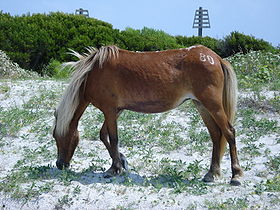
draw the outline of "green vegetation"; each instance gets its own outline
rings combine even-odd
[[[71,73],[71,67],[67,66],[63,66],[62,63],[57,60],[53,59],[51,59],[48,65],[43,68],[42,73],[44,75],[49,76],[55,79],[64,79],[69,77]]]
[[[265,87],[271,90],[279,90],[280,84],[279,78],[280,78],[280,53],[275,53],[263,51],[253,51],[246,54],[238,53],[226,59],[233,65],[235,70],[238,77],[239,88],[244,89],[262,89]]]
[[[131,28],[126,28],[126,30],[120,32],[118,39],[115,44],[122,48],[134,51],[156,51],[170,49],[174,49],[182,47],[182,45],[177,44],[176,38],[160,30],[151,29],[151,28],[144,27],[144,28],[140,30],[136,30]]]
[[[90,46],[99,48],[100,46],[114,44],[125,49],[137,51],[148,51],[172,49],[183,47],[187,47],[197,44],[201,44],[210,48],[223,57],[227,57],[240,52],[244,54],[253,51],[263,50],[264,51],[278,51],[267,42],[263,40],[237,32],[233,32],[221,40],[208,37],[196,37],[172,36],[162,31],[145,27],[140,30],[129,28],[123,31],[113,28],[111,24],[92,18],[61,13],[39,14],[15,16],[0,12],[0,49],[6,52],[11,59],[25,69],[31,69],[41,74],[50,76],[55,75],[55,77],[60,78],[68,75],[67,70],[60,72],[56,69],[58,64],[71,59],[71,55],[65,53],[70,49],[80,52],[85,52],[85,47]],[[267,72],[264,65],[264,70],[259,77],[263,78],[267,78]]]
[[[220,44],[221,44],[220,48],[221,50],[220,54],[224,57],[227,57],[237,53],[240,52],[244,54],[248,53],[252,51],[258,51],[262,50],[267,51],[271,51],[275,50],[269,43],[261,39],[258,39],[253,36],[248,36],[243,34],[236,31],[234,32],[233,32],[222,40]]]
[[[249,205],[248,199],[246,198],[230,198],[225,201],[220,202],[216,201],[215,202],[211,201],[207,201],[206,200],[205,205],[208,209],[217,210],[229,209],[233,210],[248,209]]]
[[[203,45],[211,49],[220,55],[224,57],[221,53],[221,48],[220,50],[221,45],[220,44],[221,40],[219,40],[209,37],[199,37],[195,36],[191,37],[181,36],[176,36],[177,43],[181,45],[182,46],[188,46],[199,45],[197,44]]]
[[[13,17],[8,14],[0,13],[0,19],[1,33],[0,38],[0,49],[4,50],[9,56],[14,61],[22,67],[26,69],[33,69],[40,73],[45,65],[49,63],[51,59],[56,59],[60,61],[70,60],[70,55],[66,54],[69,47],[80,52],[85,50],[85,46],[94,46],[98,47],[102,45],[106,45],[114,43],[114,34],[117,33],[117,30],[112,29],[112,25],[95,19],[87,18],[80,16],[69,15],[61,13],[40,14],[17,16]]]

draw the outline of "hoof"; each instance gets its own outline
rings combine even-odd
[[[235,186],[240,186],[241,184],[241,182],[235,179],[233,179],[230,181],[230,185]]]
[[[110,178],[114,177],[114,174],[110,173],[107,171],[106,171],[103,176],[105,178]]]
[[[207,173],[202,180],[203,182],[208,183],[214,182],[214,176],[211,174]]]
[[[120,154],[120,155],[122,166],[125,170],[128,170],[128,163],[125,156],[121,153]]]
[[[107,170],[104,174],[104,178],[109,178],[119,175],[123,173],[123,169],[126,170],[128,170],[128,163],[125,156],[121,153],[120,154],[120,160],[116,162],[113,162],[113,164],[110,169]]]
[[[70,164],[69,163],[65,163],[61,161],[57,160],[56,163],[57,168],[60,170],[64,169],[69,168]]]
[[[121,169],[116,169],[112,167],[111,168],[107,170],[104,174],[104,178],[111,178],[121,174],[122,173],[122,169],[120,168]]]

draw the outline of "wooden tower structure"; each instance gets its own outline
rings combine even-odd
[[[198,28],[198,36],[202,37],[202,29],[205,28],[210,28],[210,23],[208,10],[204,9],[201,7],[199,7],[199,9],[195,11],[195,14],[193,24],[193,28]]]
[[[87,17],[89,17],[89,11],[87,10],[85,10],[81,8],[80,8],[75,11],[75,15],[81,15]]]

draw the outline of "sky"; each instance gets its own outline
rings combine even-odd
[[[192,28],[195,10],[201,7],[209,11],[211,29],[203,29],[203,36],[209,36],[215,38],[221,39],[233,31],[238,31],[247,35],[251,35],[265,40],[276,46],[280,46],[280,0],[0,0],[0,10],[11,15],[20,15],[28,13],[43,13],[56,12],[75,13],[75,10],[81,8],[89,10],[89,16],[95,18],[111,23],[115,29],[123,30],[127,27],[131,27],[135,29],[140,29],[147,27],[162,30],[172,35],[177,35],[190,36],[197,35],[197,29]]]

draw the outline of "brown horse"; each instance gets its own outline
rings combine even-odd
[[[105,177],[115,176],[121,173],[123,168],[127,169],[127,163],[124,155],[119,152],[117,128],[117,118],[124,109],[146,113],[158,113],[173,109],[188,99],[192,99],[200,113],[204,122],[208,129],[213,143],[212,159],[210,169],[203,179],[206,183],[214,181],[214,177],[220,175],[220,163],[227,141],[230,149],[232,176],[230,184],[235,185],[240,185],[239,178],[243,175],[238,161],[235,137],[235,131],[232,126],[236,110],[237,88],[236,76],[230,64],[206,47],[200,45],[176,50],[169,50],[158,52],[133,52],[120,49],[115,46],[102,47],[98,50],[93,48],[88,48],[88,54],[81,55],[73,50],[72,54],[79,58],[79,61],[66,63],[74,69],[72,79],[55,112],[55,123],[53,135],[56,141],[58,152],[58,158],[56,164],[59,169],[68,167],[79,140],[79,135],[77,129],[79,119],[89,104],[93,105],[103,112],[105,120],[100,132],[100,139],[105,145],[112,159],[112,166],[105,173]]]

